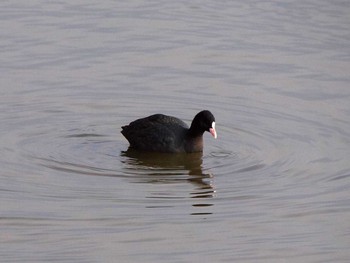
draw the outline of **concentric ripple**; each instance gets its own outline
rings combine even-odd
[[[276,104],[258,103],[247,98],[223,96],[204,92],[200,95],[164,92],[160,90],[155,98],[140,90],[139,94],[111,91],[107,95],[93,101],[72,97],[63,109],[56,103],[42,105],[39,101],[31,102],[31,114],[17,107],[17,120],[8,119],[8,130],[3,139],[9,142],[8,150],[4,157],[4,167],[12,165],[14,156],[21,157],[21,166],[16,166],[19,172],[32,171],[58,181],[53,185],[42,182],[40,188],[48,196],[52,188],[60,188],[65,196],[76,198],[82,193],[108,200],[115,192],[123,206],[151,209],[179,208],[178,212],[190,208],[188,214],[205,217],[219,212],[219,208],[234,202],[266,206],[284,199],[294,196],[294,189],[304,185],[318,184],[336,178],[345,178],[347,164],[341,155],[345,156],[349,150],[338,142],[348,140],[349,132],[342,127],[321,120],[334,118],[324,113],[303,110],[296,107],[292,110]],[[133,152],[128,149],[128,143],[120,133],[120,127],[135,119],[155,113],[161,113],[176,116],[190,123],[194,115],[202,109],[210,109],[216,117],[218,137],[215,141],[209,134],[204,133],[204,152],[200,154],[154,154]],[[19,120],[26,124],[25,129],[16,129]],[[77,193],[72,192],[68,182],[78,187]],[[318,188],[307,190],[314,195],[318,195]],[[332,156],[328,152],[335,149]],[[287,211],[293,215],[296,211]],[[16,149],[16,154],[10,149]],[[127,212],[133,215],[133,210]],[[45,91],[38,91],[39,95]],[[95,189],[96,184],[101,186]]]
[[[25,134],[17,134],[20,139],[17,143],[25,158],[32,160],[40,167],[60,173],[124,178],[128,181],[136,183],[152,183],[173,184],[190,182],[195,184],[197,188],[203,190],[203,196],[206,196],[207,187],[212,185],[216,177],[240,178],[240,174],[280,175],[287,171],[299,174],[311,163],[305,161],[301,149],[316,147],[313,143],[317,138],[310,138],[310,129],[326,131],[333,128],[316,121],[288,113],[278,112],[260,107],[247,107],[246,105],[234,104],[228,99],[217,108],[214,103],[204,96],[195,103],[191,101],[191,109],[186,109],[187,100],[179,104],[181,97],[169,97],[163,96],[158,109],[154,109],[152,103],[146,101],[137,108],[129,108],[124,116],[116,116],[114,110],[109,108],[94,115],[87,126],[81,121],[88,115],[74,116],[68,113],[63,113],[54,127],[44,121],[39,122],[34,120],[35,126],[29,127]],[[217,121],[218,139],[214,140],[205,134],[205,150],[203,154],[182,155],[154,154],[143,154],[130,151],[126,140],[119,134],[120,126],[144,115],[160,112],[180,117],[189,123],[196,112],[203,108],[202,103],[216,115]],[[299,134],[294,134],[295,130],[290,128],[299,126]],[[123,101],[123,105],[131,105],[133,101]],[[188,193],[175,193],[185,197]],[[217,190],[211,189],[211,197]],[[132,96],[124,96],[131,100]],[[144,109],[140,113],[139,108]]]

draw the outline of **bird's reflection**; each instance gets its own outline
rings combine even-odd
[[[163,183],[167,181],[167,174],[169,182],[173,180],[179,180],[176,176],[176,174],[188,174],[185,179],[196,186],[194,190],[190,194],[192,198],[210,198],[214,196],[215,191],[212,182],[212,174],[208,173],[204,173],[202,169],[203,155],[202,153],[190,153],[168,154],[164,153],[142,152],[129,148],[128,150],[121,153],[121,156],[125,158],[123,162],[134,169],[143,169],[143,177],[147,182],[154,183],[154,177],[159,175]],[[194,204],[194,206],[211,206],[211,204]]]

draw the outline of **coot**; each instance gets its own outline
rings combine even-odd
[[[203,151],[203,133],[206,131],[210,132],[214,138],[217,138],[217,134],[215,128],[215,119],[212,113],[207,110],[203,110],[196,115],[193,120],[190,127],[178,118],[161,114],[155,114],[144,118],[138,119],[123,127],[121,132],[129,142],[131,148],[144,151],[177,153],[186,152],[199,152]]]

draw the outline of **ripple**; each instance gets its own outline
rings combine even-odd
[[[236,183],[254,180],[254,187],[264,187],[265,183],[262,178],[280,178],[294,176],[307,182],[318,182],[323,177],[312,177],[307,171],[312,167],[314,173],[319,173],[329,178],[322,160],[327,160],[327,164],[333,166],[337,163],[337,158],[330,157],[321,149],[329,146],[329,142],[338,143],[339,138],[345,138],[349,134],[344,129],[321,121],[314,117],[314,112],[305,113],[297,111],[291,111],[264,104],[250,104],[248,98],[224,97],[204,91],[200,94],[195,93],[167,92],[154,88],[157,93],[157,98],[141,89],[134,92],[124,90],[122,94],[123,100],[117,102],[115,108],[105,98],[92,103],[84,100],[72,107],[61,110],[54,105],[52,111],[46,102],[43,106],[38,102],[32,105],[32,112],[44,107],[44,111],[37,115],[30,115],[17,109],[18,113],[28,120],[25,130],[8,131],[7,139],[17,137],[13,142],[31,168],[35,164],[39,170],[58,175],[63,174],[81,176],[85,175],[123,179],[123,187],[132,191],[132,184],[167,185],[177,186],[176,191],[172,191],[168,197],[181,198],[191,197],[200,199],[211,198],[224,192],[227,200],[238,199],[246,194],[227,194],[234,188]],[[195,114],[202,109],[210,109],[216,117],[218,136],[218,140],[213,140],[210,136],[204,135],[205,145],[203,155],[163,155],[145,154],[129,151],[127,142],[119,132],[121,126],[135,119],[155,113],[163,113],[179,117],[189,124]],[[218,190],[215,181],[226,178],[227,182]],[[156,190],[151,195],[157,199],[167,198]],[[259,192],[247,196],[261,196]]]
[[[58,123],[62,128],[58,130],[43,123],[36,127],[32,127],[35,132],[20,135],[19,146],[29,158],[38,160],[38,165],[61,172],[91,175],[125,177],[131,178],[139,176],[138,181],[162,181],[175,182],[180,179],[187,180],[189,175],[198,175],[213,174],[228,175],[234,173],[263,172],[267,174],[276,172],[276,170],[285,171],[298,165],[299,159],[299,149],[312,146],[312,141],[302,136],[294,136],[288,131],[289,127],[296,125],[306,129],[311,125],[314,130],[327,127],[313,120],[257,107],[253,108],[240,104],[236,105],[227,100],[220,104],[220,110],[215,106],[215,99],[211,100],[205,95],[198,98],[190,97],[184,99],[181,94],[169,96],[161,93],[159,99],[162,103],[157,105],[157,108],[144,97],[138,102],[138,108],[128,107],[124,109],[125,116],[120,116],[115,119],[106,116],[103,125],[99,126],[94,125],[82,126],[76,118],[72,121],[82,127],[66,127],[66,122],[72,122],[66,114],[67,120],[62,120]],[[118,132],[120,126],[144,115],[160,112],[178,116],[186,121],[190,122],[195,113],[203,108],[203,103],[217,115],[218,129],[218,140],[213,140],[205,135],[205,150],[202,156],[190,159],[183,156],[166,156],[140,155],[126,151],[127,143]],[[123,101],[123,105],[132,105],[137,97],[130,95]],[[265,124],[277,122],[281,124],[282,130]],[[227,118],[229,112],[236,112],[235,119]],[[139,108],[142,108],[145,113],[141,115]],[[89,122],[99,123],[96,118]],[[190,102],[191,108],[186,107]],[[115,163],[122,162],[122,166]],[[259,119],[255,118],[258,112]],[[168,177],[161,178],[162,174]]]

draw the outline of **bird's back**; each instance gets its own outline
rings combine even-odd
[[[184,151],[184,139],[189,126],[178,118],[161,114],[154,114],[154,115],[136,120],[127,125],[122,127],[122,133],[129,142],[131,147],[141,150],[164,152],[180,152]]]

